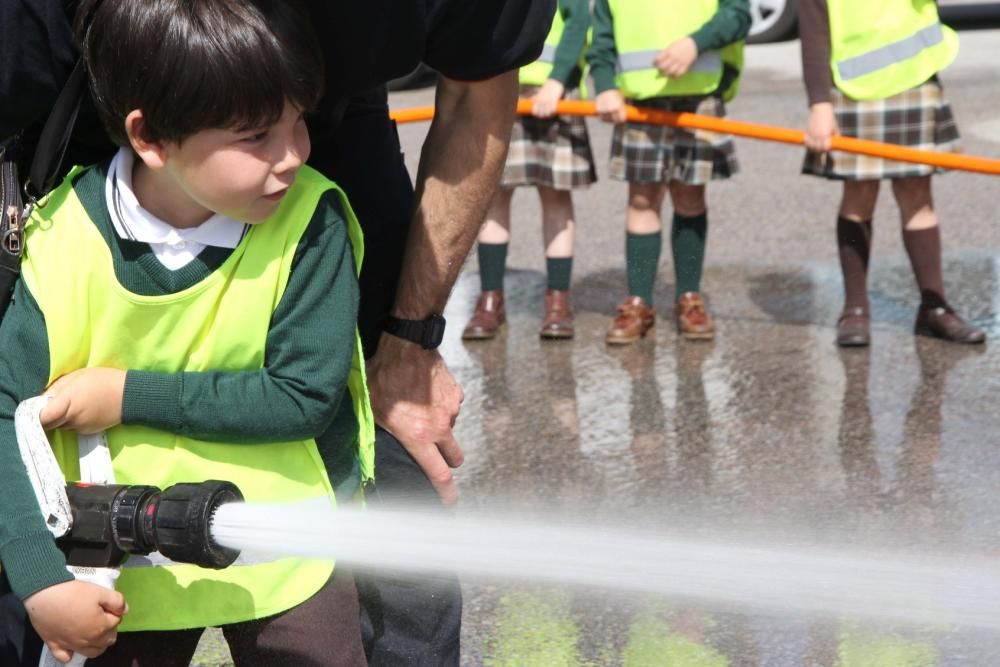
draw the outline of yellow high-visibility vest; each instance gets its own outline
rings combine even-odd
[[[519,82],[523,85],[532,85],[539,86],[545,83],[551,72],[555,58],[556,51],[563,33],[564,23],[560,12],[557,7],[552,25],[545,41],[541,55],[537,60],[519,69]]]
[[[722,80],[724,63],[741,72],[743,61],[743,42],[729,45],[718,51],[708,51],[701,53],[688,72],[680,78],[668,78],[654,66],[654,60],[657,54],[674,41],[694,33],[713,17],[718,9],[718,0],[608,0],[613,18],[615,43],[618,56],[616,85],[625,97],[638,100],[666,96],[706,95],[716,91]],[[724,94],[726,100],[732,99],[738,87],[738,76]]]
[[[955,32],[941,23],[934,0],[827,0],[831,37],[831,66],[835,86],[847,96],[859,100],[884,99],[915,87],[925,82],[952,62],[958,53],[958,37]]]
[[[22,275],[45,317],[50,355],[50,382],[72,370],[100,366],[161,372],[240,371],[263,368],[270,319],[285,290],[295,252],[324,192],[332,189],[340,193],[358,266],[364,251],[358,222],[338,187],[308,167],[303,166],[274,216],[252,227],[224,263],[203,280],[178,293],[149,297],[129,292],[115,277],[112,252],[72,188],[75,170],[30,219]],[[196,628],[258,619],[284,611],[308,599],[327,582],[335,565],[330,561],[284,558],[253,564],[236,564],[220,571],[179,564],[124,568],[117,586],[131,606],[119,629],[124,631]],[[144,484],[165,488],[175,483],[220,479],[236,483],[248,502],[336,501],[315,440],[246,445],[198,440],[143,426],[121,425],[106,432],[117,483]],[[373,473],[374,426],[367,390],[360,344],[355,331],[353,360],[348,387],[359,424],[358,455],[363,479]],[[58,429],[49,438],[67,480],[80,479],[76,433]]]

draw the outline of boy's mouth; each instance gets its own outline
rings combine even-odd
[[[270,201],[278,201],[284,197],[288,190],[287,187],[280,190],[270,194],[264,195],[263,194],[263,198]]]

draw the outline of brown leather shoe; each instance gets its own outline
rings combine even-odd
[[[840,347],[864,347],[870,345],[870,318],[867,309],[861,306],[852,306],[844,309],[837,323],[836,344]]]
[[[544,317],[540,333],[541,338],[548,339],[569,339],[574,337],[573,311],[570,302],[570,292],[566,290],[559,290],[547,289],[545,297]]]
[[[948,305],[932,307],[922,305],[919,309],[914,328],[914,334],[940,338],[947,341],[965,344],[982,344],[985,340],[985,331],[967,323]]]
[[[647,306],[643,299],[638,296],[630,296],[617,307],[617,313],[606,335],[606,343],[614,345],[623,344],[629,344],[637,341],[653,329],[655,322],[655,310]]]
[[[499,290],[482,291],[477,301],[474,313],[463,331],[462,336],[463,340],[480,340],[493,339],[501,325],[505,324],[505,313],[503,292]]]
[[[702,296],[696,292],[684,292],[679,298],[674,307],[675,320],[678,333],[688,340],[710,340],[714,338],[715,329],[713,319],[708,311]]]

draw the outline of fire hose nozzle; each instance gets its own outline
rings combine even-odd
[[[227,503],[244,501],[241,492],[234,484],[224,481],[211,480],[198,483],[178,483],[162,491],[155,486],[67,484],[66,490],[73,518],[70,530],[55,541],[65,554],[70,565],[90,567],[117,567],[131,554],[145,555],[155,551],[174,561],[218,569],[231,565],[239,555],[239,551],[221,546],[212,537],[210,531],[212,518],[218,507]]]

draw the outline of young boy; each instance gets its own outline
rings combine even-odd
[[[867,346],[870,342],[870,317],[867,283],[873,216],[881,180],[889,179],[900,211],[903,240],[922,299],[915,320],[915,332],[958,343],[983,343],[986,332],[965,322],[945,301],[939,223],[930,192],[934,168],[830,151],[831,137],[836,134],[903,145],[919,149],[955,150],[959,134],[936,74],[953,61],[958,49],[958,35],[940,23],[934,0],[887,0],[875,3],[858,0],[804,0],[801,5],[801,40],[804,78],[811,110],[806,133],[808,152],[802,172],[843,182],[843,193],[837,220],[837,239],[845,289],[845,305],[837,324],[836,343],[843,347]]]
[[[678,334],[689,340],[714,338],[714,324],[700,291],[707,225],[705,186],[709,179],[728,179],[738,170],[731,138],[712,133],[625,122],[624,101],[651,108],[723,117],[725,104],[735,93],[742,64],[742,43],[750,24],[748,0],[596,0],[593,16],[594,38],[587,57],[598,95],[595,103],[602,118],[617,123],[612,141],[611,177],[629,182],[626,222],[626,260],[629,296],[620,306],[605,339],[608,344],[631,344],[646,335],[656,322],[653,298],[661,246],[661,209],[664,195],[669,191],[674,210],[671,237],[676,280],[674,314]]]
[[[514,190],[517,186],[536,186],[541,203],[547,279],[544,313],[540,334],[544,339],[568,339],[574,336],[573,314],[569,292],[576,228],[571,190],[589,187],[597,178],[585,121],[581,117],[555,117],[556,103],[579,85],[582,74],[580,64],[586,45],[590,14],[587,0],[560,0],[541,59],[520,69],[521,96],[533,100],[533,117],[518,117],[514,124],[504,173],[479,235],[477,249],[480,271],[481,292],[472,317],[463,332],[463,338],[469,340],[493,338],[505,319],[503,282],[510,231],[510,208]]]
[[[373,430],[356,334],[357,280],[363,244],[356,220],[338,188],[304,165],[311,145],[302,114],[316,103],[323,79],[322,58],[310,26],[294,3],[257,0],[147,0],[138,12],[129,0],[86,0],[78,33],[103,122],[121,150],[110,163],[75,171],[30,219],[22,278],[0,330],[0,556],[6,593],[0,602],[0,663],[36,665],[40,647],[27,622],[60,660],[75,652],[94,657],[113,644],[95,664],[189,664],[204,626],[222,626],[237,665],[365,665],[353,579],[330,562],[287,559],[209,570],[186,565],[124,568],[115,593],[71,578],[38,510],[15,440],[12,419],[17,402],[44,392],[52,397],[41,417],[67,479],[79,479],[76,433],[107,431],[117,482],[165,487],[177,482],[225,479],[237,484],[248,501],[332,501],[351,497],[372,475]]]

